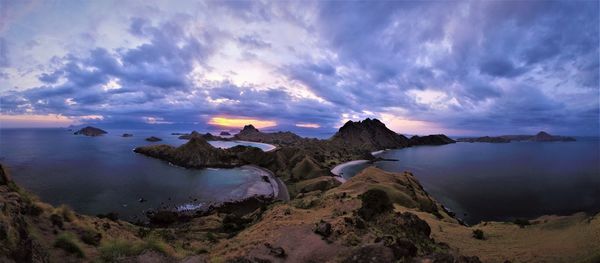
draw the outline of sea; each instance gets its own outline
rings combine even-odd
[[[71,129],[0,129],[0,163],[8,169],[11,176],[19,185],[37,196],[43,201],[57,206],[64,204],[83,214],[93,215],[117,212],[120,218],[131,221],[144,220],[146,211],[163,208],[183,210],[200,208],[213,203],[240,199],[256,188],[257,182],[263,182],[261,178],[266,172],[250,167],[242,167],[230,169],[186,169],[172,165],[167,162],[134,153],[133,148],[140,146],[158,144],[180,145],[188,141],[179,139],[169,131],[153,130],[107,130],[109,134],[93,137],[73,134]],[[266,150],[271,150],[273,145],[247,142],[211,142],[216,147],[228,148],[239,144],[253,146]],[[159,142],[149,142],[144,139],[151,136],[155,136],[164,140]],[[122,133],[131,133],[134,137],[122,137]]]
[[[246,195],[265,172],[245,167],[230,169],[186,169],[171,165],[167,162],[147,157],[133,152],[134,147],[156,144],[180,145],[186,142],[170,131],[152,130],[108,130],[108,134],[96,137],[76,135],[66,129],[1,129],[0,134],[0,163],[7,167],[14,180],[22,187],[36,195],[43,201],[55,205],[66,204],[78,212],[90,215],[117,212],[122,219],[135,221],[143,218],[146,211],[158,208],[183,209],[200,207],[211,203],[238,199]],[[385,151],[377,156],[398,161],[382,161],[371,164],[384,170],[396,172],[411,171],[430,194],[467,223],[472,224],[482,221],[508,221],[518,218],[529,219],[548,214],[566,215],[578,212],[595,213],[600,212],[600,140],[595,137],[577,137],[575,142],[514,142],[501,144],[485,143],[458,143],[439,146],[421,146]],[[267,151],[272,149],[272,145],[247,142],[211,142],[217,147],[229,147],[239,144],[252,145]],[[346,167],[342,172],[345,177],[352,177],[369,163]],[[145,142],[148,136],[163,138],[160,142]],[[124,133],[132,133],[134,137],[120,137]]]
[[[522,142],[500,143],[457,143],[439,146],[420,146],[386,151],[376,156],[397,161],[380,161],[373,164],[365,163],[347,167],[342,170],[342,175],[347,178],[352,177],[367,166],[372,165],[387,171],[398,172],[408,171],[413,173],[427,191],[445,206],[466,222],[472,224],[484,221],[509,221],[517,219],[531,219],[544,215],[567,215],[579,212],[594,214],[600,212],[600,140],[596,137],[578,137],[576,142]]]

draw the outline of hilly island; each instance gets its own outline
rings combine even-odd
[[[180,146],[161,144],[136,147],[133,152],[189,169],[224,168],[247,166],[259,167],[270,174],[259,180],[272,181],[278,191],[268,195],[258,195],[214,204],[209,207],[187,210],[157,208],[146,213],[147,220],[121,221],[116,213],[93,216],[76,213],[67,206],[52,207],[14,183],[4,166],[0,171],[2,207],[1,227],[2,247],[0,251],[3,261],[12,262],[324,262],[495,262],[550,261],[595,262],[600,255],[600,216],[581,213],[565,216],[550,215],[510,222],[482,222],[469,226],[428,193],[411,172],[389,172],[370,166],[345,181],[329,171],[336,165],[358,159],[392,162],[373,156],[373,151],[456,143],[443,134],[407,138],[392,131],[376,118],[356,122],[348,121],[329,139],[305,138],[290,132],[263,133],[249,124],[229,139],[193,131],[183,138],[189,140]],[[213,147],[207,140],[242,140],[273,144],[275,150],[265,151],[255,147],[240,145],[225,149]]]

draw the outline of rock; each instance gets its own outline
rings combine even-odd
[[[11,180],[11,179],[7,172],[6,172],[4,167],[0,164],[0,185],[7,185]]]
[[[329,237],[332,233],[332,228],[331,224],[322,220],[320,222],[316,223],[316,226],[314,230],[315,233],[320,235],[325,238]]]
[[[132,137],[133,135],[134,134],[125,133],[121,135],[123,136],[121,137]]]
[[[282,247],[277,246],[273,246],[269,243],[265,243],[265,248],[266,246],[269,250],[269,253],[274,256],[276,257],[283,258],[286,256],[285,251]]]
[[[145,139],[145,140],[150,142],[154,142],[161,141],[163,140],[159,138],[154,136],[152,136]]]
[[[388,246],[392,249],[394,256],[396,259],[413,257],[417,255],[418,249],[414,243],[408,239],[404,238],[401,238],[397,240],[392,244]]]
[[[225,131],[221,131],[220,134],[222,136],[230,136],[231,134],[229,132]]]
[[[428,238],[431,233],[431,229],[429,225],[425,221],[421,219],[416,215],[412,213],[408,212],[402,213],[396,213],[396,218],[397,222],[396,224],[401,226],[409,236],[420,237]]]
[[[161,211],[150,211],[146,213],[146,215],[152,225],[161,226],[168,226],[179,221],[179,213],[178,213],[174,211],[160,210]]]
[[[363,246],[354,250],[344,259],[340,262],[347,263],[374,263],[391,262],[395,262],[393,251],[387,247],[382,244],[378,243],[379,244],[371,244]]]
[[[90,126],[85,127],[73,133],[76,135],[95,136],[99,136],[107,133],[107,132],[101,129]]]

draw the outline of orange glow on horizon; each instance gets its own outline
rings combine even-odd
[[[309,128],[318,128],[322,127],[318,124],[314,123],[299,123],[295,124],[296,127]]]
[[[259,129],[263,128],[276,126],[278,124],[274,121],[269,120],[251,119],[253,118],[236,117],[213,117],[209,120],[208,124],[218,126],[230,128],[241,128],[247,125],[252,124],[255,128]]]
[[[71,119],[63,115],[51,114],[46,115],[32,114],[8,115],[0,114],[0,127],[7,128],[37,127],[62,127],[70,125],[75,122]]]

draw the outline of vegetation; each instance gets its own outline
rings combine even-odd
[[[390,211],[394,208],[386,192],[382,190],[378,189],[370,189],[360,196],[361,202],[362,200],[362,205],[358,212],[359,215],[366,220],[371,220],[375,216],[384,212]]]
[[[473,229],[473,234],[472,234],[475,239],[483,240],[485,239],[484,234],[484,232],[483,231],[479,229],[475,229],[474,231]]]
[[[525,219],[516,219],[512,222],[517,225],[521,228],[524,228],[526,226],[531,225],[530,221]]]
[[[80,245],[75,238],[71,233],[65,233],[67,232],[60,234],[56,239],[54,243],[54,247],[63,249],[65,251],[71,254],[73,254],[80,258],[86,257]]]
[[[100,251],[100,257],[103,261],[108,262],[113,262],[121,258],[126,257],[135,256],[140,254],[145,251],[153,251],[168,255],[168,246],[165,242],[160,239],[156,237],[150,236],[141,241],[133,242],[128,240],[118,239],[114,239],[103,243],[99,249]]]

